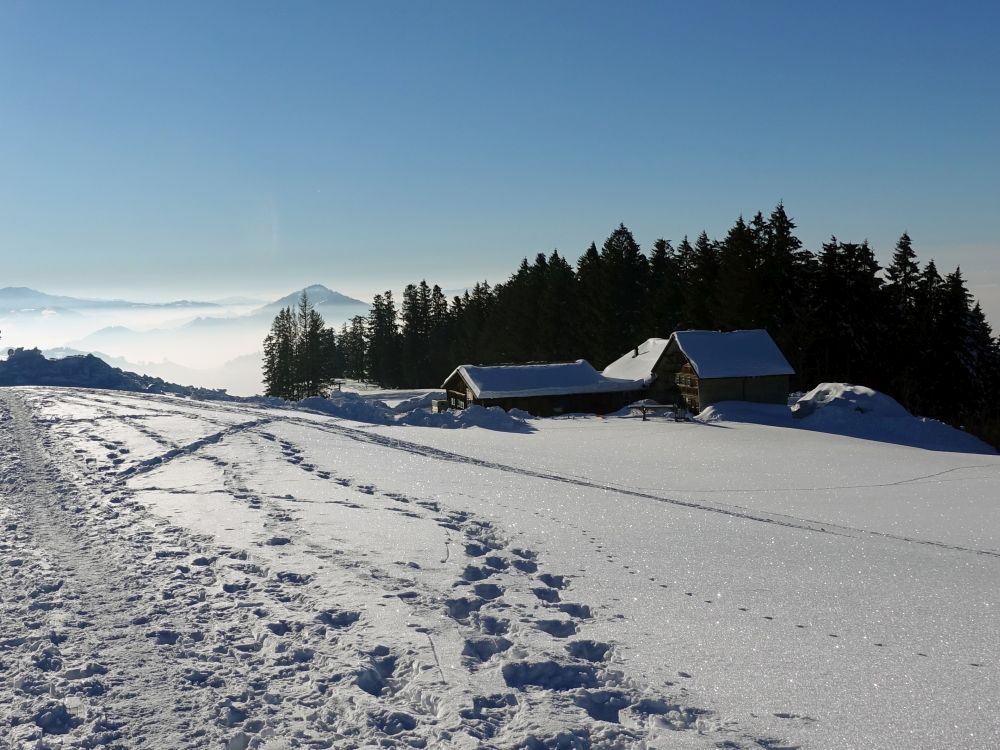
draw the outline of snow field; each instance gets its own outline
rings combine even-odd
[[[997,668],[997,457],[935,452],[739,422],[710,425],[619,419],[532,420],[533,433],[361,424],[319,414],[156,397],[56,389],[19,389],[1,394],[4,489],[0,523],[17,525],[0,543],[0,566],[18,573],[0,579],[0,663],[15,680],[0,691],[12,738],[41,747],[275,747],[446,746],[459,747],[993,747],[1000,741]]]

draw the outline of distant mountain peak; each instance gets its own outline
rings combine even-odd
[[[356,306],[368,307],[368,303],[347,296],[321,284],[312,284],[289,294],[262,307],[256,312],[270,312],[287,307],[297,305],[304,290],[312,305],[320,308],[330,306]]]

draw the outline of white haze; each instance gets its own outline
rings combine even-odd
[[[261,393],[261,350],[271,319],[269,315],[250,315],[264,303],[250,304],[176,308],[162,307],[64,308],[0,313],[0,346],[4,352],[11,347],[38,347],[53,357],[82,352],[100,354],[111,365],[188,385],[226,389],[235,396]],[[343,321],[345,316],[326,315],[327,324],[339,326]]]

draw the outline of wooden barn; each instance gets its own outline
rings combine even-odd
[[[640,382],[605,377],[584,360],[566,363],[487,366],[461,365],[452,372],[443,384],[447,397],[448,408],[459,409],[475,404],[486,407],[499,406],[505,409],[518,408],[539,417],[573,413],[591,413],[602,414],[616,411],[641,394],[644,385]]]
[[[790,385],[790,377],[794,371],[766,331],[758,329],[727,332],[709,331],[676,331],[667,339],[657,338],[649,339],[608,366],[603,373],[606,377],[641,381],[646,388],[647,397],[663,403],[683,403],[694,413],[718,401],[735,400],[768,403],[786,403]]]

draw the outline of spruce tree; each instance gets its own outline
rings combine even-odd
[[[683,317],[687,328],[696,329],[717,329],[719,324],[715,316],[719,267],[719,258],[718,245],[710,240],[706,232],[702,230],[691,250],[685,288]],[[686,238],[681,248],[685,251]]]
[[[299,398],[320,395],[325,392],[328,381],[329,364],[325,359],[333,354],[324,345],[324,334],[325,326],[322,316],[312,305],[307,294],[304,290],[301,296],[297,313],[298,333],[296,348],[297,389]]]
[[[649,272],[648,262],[631,232],[623,223],[607,239],[601,249],[601,287],[602,325],[599,335],[595,366],[601,368],[619,357],[623,348],[631,348],[641,342],[643,313]]]
[[[884,288],[885,304],[887,315],[883,322],[887,360],[890,366],[887,380],[890,387],[902,403],[909,404],[914,402],[921,387],[922,371],[925,365],[922,355],[923,346],[917,312],[920,272],[909,235],[904,232],[898,240],[890,265],[885,269],[886,283]]]
[[[581,357],[581,345],[579,341],[579,320],[580,316],[576,277],[573,266],[554,250],[547,259],[539,301],[535,340],[537,348],[534,353],[534,358],[544,360],[550,358],[555,361],[571,361]]]
[[[682,297],[682,277],[678,255],[668,240],[659,239],[654,242],[649,261],[648,287],[645,294],[647,301],[643,314],[641,338],[659,337],[664,338],[678,328],[681,319]]]
[[[264,342],[264,382],[266,395],[287,399],[297,398],[296,377],[296,343],[297,327],[294,311],[290,308],[283,308],[275,317],[269,333]]]
[[[397,313],[391,290],[387,290],[383,295],[375,295],[368,317],[366,348],[366,370],[368,379],[383,387],[397,387],[400,383],[400,346]]]
[[[603,291],[603,264],[595,243],[592,243],[577,261],[576,275],[580,314],[579,325],[581,348],[581,356],[593,363],[597,361],[601,345],[600,341],[610,315]]]
[[[718,262],[718,276],[711,315],[714,325],[726,330],[757,328],[764,326],[763,310],[767,309],[768,301],[760,298],[763,288],[761,271],[762,267],[762,255],[758,240],[763,221],[759,214],[755,227],[748,226],[741,215],[719,245]]]
[[[367,318],[363,316],[354,316],[348,324],[343,324],[339,340],[340,355],[343,359],[343,372],[345,377],[357,380],[364,380],[366,376],[366,370],[367,354],[366,350],[367,332]]]

